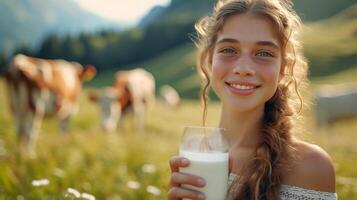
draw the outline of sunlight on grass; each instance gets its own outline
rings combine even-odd
[[[45,119],[37,146],[38,156],[33,160],[19,153],[16,143],[16,139],[11,117],[8,109],[0,109],[0,199],[75,199],[144,200],[166,199],[167,191],[167,182],[170,174],[168,159],[173,155],[177,154],[180,135],[184,126],[189,125],[201,125],[201,107],[198,101],[184,101],[179,110],[170,110],[159,102],[154,109],[150,112],[145,132],[138,132],[132,126],[132,119],[125,120],[123,126],[114,134],[107,134],[102,131],[99,125],[99,111],[95,104],[88,102],[85,91],[80,98],[80,109],[78,115],[73,118],[70,135],[63,135],[58,132],[56,119]],[[337,188],[340,199],[357,199],[357,148],[354,140],[357,129],[357,120],[342,121],[327,130],[317,130],[314,124],[313,109],[306,111],[305,132],[300,136],[311,142],[318,144],[331,154],[336,165],[338,183]],[[212,102],[209,109],[208,126],[216,126],[220,110],[219,103]],[[6,103],[5,93],[0,92],[0,106],[7,108]],[[1,91],[4,87],[2,79],[0,85]]]

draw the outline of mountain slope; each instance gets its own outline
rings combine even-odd
[[[212,11],[213,7],[217,1],[215,0],[205,0],[203,4],[201,0],[172,0],[171,4],[167,7],[158,9],[159,8],[152,8],[154,9],[141,19],[140,25],[147,25],[151,23],[156,23],[162,21],[188,19],[188,18],[196,20]],[[356,0],[293,0],[294,8],[300,16],[304,21],[315,21],[325,19],[333,16],[357,2]]]
[[[212,9],[216,0],[204,0],[204,4],[202,0],[172,0],[168,7],[161,8],[158,13],[157,10],[158,8],[154,7],[146,16],[144,16],[139,24],[141,26],[146,26],[151,24],[164,23],[182,21],[192,21],[192,25],[196,20],[209,13]]]
[[[153,22],[153,20],[157,19],[162,13],[166,8],[167,7],[161,6],[156,6],[150,10],[141,20],[142,21],[140,21],[138,26],[140,27],[144,27]]]
[[[323,76],[354,67],[357,67],[357,3],[333,17],[328,19],[306,24],[305,29],[304,41],[305,55],[309,58],[309,62],[312,76]]]
[[[0,33],[0,50],[10,52],[15,46],[24,45],[35,46],[47,34],[54,31],[60,35],[69,34],[75,34],[84,31],[93,31],[101,27],[114,27],[118,25],[81,9],[77,3],[72,0],[63,0],[59,1],[55,0],[2,0],[0,3],[0,23],[2,30]]]
[[[324,19],[329,18],[337,14],[343,10],[346,9],[357,2],[356,0],[294,0],[294,8],[299,14],[301,18],[305,21],[315,21]]]

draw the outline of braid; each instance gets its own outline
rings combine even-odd
[[[262,135],[263,141],[261,145],[256,148],[255,155],[245,166],[243,170],[245,173],[243,177],[240,177],[239,184],[232,184],[230,190],[230,194],[237,194],[233,199],[252,199],[256,200],[265,199],[279,199],[279,187],[281,183],[281,178],[284,170],[291,159],[292,151],[293,149],[291,145],[291,134],[292,122],[291,117],[293,113],[288,103],[288,97],[286,95],[288,88],[280,84],[275,94],[265,105],[265,114],[263,120]]]

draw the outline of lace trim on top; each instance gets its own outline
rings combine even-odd
[[[280,187],[280,200],[337,200],[337,193],[332,193],[328,192],[318,191],[310,189],[307,189],[295,186],[288,185],[282,184]],[[228,185],[230,186],[231,185],[233,181],[237,176],[236,174],[230,173],[229,178]]]

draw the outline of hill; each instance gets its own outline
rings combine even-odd
[[[144,27],[151,24],[166,23],[170,23],[168,22],[174,23],[178,21],[191,21],[192,24],[198,19],[207,14],[211,11],[213,7],[216,0],[205,0],[205,3],[202,3],[202,0],[189,0],[191,1],[183,0],[172,0],[170,4],[166,7],[155,7],[145,16],[144,16],[139,24],[140,27]]]
[[[2,0],[0,3],[0,23],[1,27],[0,38],[0,51],[11,52],[16,46],[29,46],[31,47],[38,46],[42,39],[48,34],[54,32],[60,35],[76,34],[80,32],[87,31],[92,32],[100,28],[118,27],[119,25],[104,19],[86,11],[82,10],[76,2],[72,0],[63,0],[59,1],[55,0]]]
[[[308,58],[309,58],[311,70],[311,76],[323,76],[328,75],[347,69],[357,67],[357,3],[331,18],[306,24],[305,29],[304,41],[305,53]]]
[[[357,2],[356,0],[293,0],[294,4],[294,8],[303,20],[306,22],[316,21],[321,20],[332,17],[333,16],[346,9],[351,6]]]
[[[200,79],[198,75],[197,75],[195,62],[196,56],[196,52],[195,47],[191,44],[186,44],[170,50],[150,60],[139,63],[132,65],[128,65],[122,69],[130,69],[138,67],[142,67],[151,72],[154,76],[156,80],[157,89],[158,88],[163,85],[168,84],[172,86],[178,90],[181,96],[187,98],[198,99],[198,92],[200,88]],[[87,85],[91,87],[101,87],[111,85],[113,80],[113,75],[118,69],[108,69],[98,73],[95,79],[88,83]]]
[[[196,20],[211,11],[213,7],[217,0],[206,0],[204,4],[201,0],[172,0],[171,4],[166,7],[155,7],[145,16],[144,16],[139,24],[140,26],[144,26],[152,23],[156,23],[164,21],[176,20],[185,19],[192,19]],[[356,0],[293,0],[294,8],[303,20],[307,22],[322,20],[333,16],[345,9],[349,7],[357,2]]]

